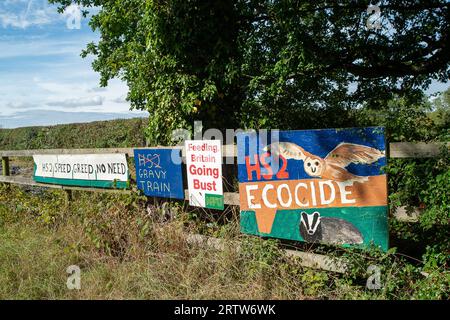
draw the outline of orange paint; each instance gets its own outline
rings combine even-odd
[[[266,209],[264,210],[255,210],[255,214],[258,226],[258,228],[259,232],[263,233],[270,234],[273,224],[277,210],[275,209]]]
[[[241,210],[250,210],[255,212],[259,231],[265,233],[270,233],[277,210],[338,207],[350,207],[383,206],[387,205],[386,175],[368,177],[368,181],[362,182],[344,183],[330,180],[320,179],[287,180],[240,183],[239,187],[241,203]]]

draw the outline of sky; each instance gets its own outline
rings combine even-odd
[[[85,122],[110,119],[148,116],[148,112],[130,111],[130,105],[125,100],[128,89],[125,83],[119,80],[112,80],[106,88],[99,88],[99,75],[91,69],[92,57],[81,59],[80,54],[88,42],[99,40],[99,34],[93,32],[87,24],[89,20],[80,17],[77,7],[71,7],[65,14],[58,14],[56,6],[48,4],[46,0],[0,0],[0,127],[7,128],[40,125],[50,125],[62,123]]]
[[[99,75],[92,70],[91,65],[93,57],[81,58],[80,54],[89,42],[98,41],[100,34],[92,32],[88,24],[88,18],[81,18],[79,9],[73,6],[64,14],[59,14],[55,5],[48,4],[46,0],[0,0],[0,127],[7,128],[40,125],[50,125],[62,123],[84,122],[135,117],[148,117],[148,112],[130,111],[130,105],[125,100],[128,89],[125,83],[119,80],[112,80],[106,88],[99,88]],[[447,89],[450,85],[434,82],[425,93],[430,94]]]

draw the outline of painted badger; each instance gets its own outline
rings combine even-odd
[[[342,219],[327,217],[321,217],[319,212],[315,212],[311,214],[307,214],[306,212],[301,212],[300,233],[303,238],[306,242],[336,244],[358,244],[363,243],[363,237],[357,228],[352,224]]]

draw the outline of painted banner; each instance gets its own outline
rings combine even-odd
[[[54,184],[77,186],[82,186],[104,188],[119,188],[123,189],[128,187],[129,171],[126,156],[125,154],[86,154],[82,155],[37,155],[33,156],[35,166],[34,177],[35,182]]]
[[[136,175],[137,187],[144,192],[145,195],[150,196],[179,199],[184,199],[184,194],[181,158],[181,150],[177,149],[169,149],[152,148],[148,149],[135,149],[134,154],[136,170]]]
[[[222,179],[222,153],[220,140],[185,140],[187,174],[189,197],[189,205],[214,209],[224,209],[224,203]]]
[[[333,129],[298,131],[280,131],[278,141],[274,141],[271,137],[263,137],[252,132],[238,134],[238,167],[241,213],[241,229],[243,233],[294,240],[332,244],[365,246],[372,243],[387,251],[388,245],[388,235],[387,178],[380,168],[386,165],[384,127]]]

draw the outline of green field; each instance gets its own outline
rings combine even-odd
[[[61,125],[42,127],[28,127],[13,129],[0,129],[0,150],[16,150],[39,149],[70,148],[101,148],[145,146],[146,142],[144,133],[148,123],[148,119],[139,118],[133,119],[124,119],[86,123]]]

